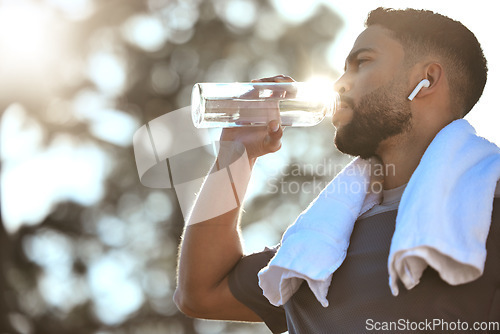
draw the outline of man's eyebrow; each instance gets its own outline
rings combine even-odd
[[[347,58],[346,59],[344,70],[345,72],[347,69],[347,64],[352,63],[357,57],[360,53],[365,52],[375,52],[375,49],[371,48],[361,48],[349,54]]]

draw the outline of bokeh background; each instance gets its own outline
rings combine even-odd
[[[0,333],[85,333],[106,334],[139,333],[269,333],[264,325],[220,322],[190,319],[179,312],[173,302],[177,250],[184,223],[174,190],[147,188],[140,184],[134,159],[132,136],[140,126],[170,111],[189,105],[191,88],[195,82],[233,82],[286,73],[299,81],[317,80],[334,81],[341,75],[345,57],[362,28],[368,11],[379,6],[427,8],[460,20],[474,32],[482,44],[490,66],[490,76],[484,96],[468,117],[481,135],[499,144],[497,95],[500,87],[500,53],[495,28],[495,3],[490,1],[358,1],[354,2],[265,0],[0,0],[0,152],[1,156],[0,293]],[[334,128],[326,121],[316,127],[286,130],[281,151],[260,159],[253,175],[242,220],[246,252],[253,252],[278,242],[283,231],[318,192],[351,159],[337,152],[332,143]],[[215,139],[219,130],[212,130]]]

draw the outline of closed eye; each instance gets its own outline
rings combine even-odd
[[[366,58],[359,58],[358,60],[357,58],[357,63],[358,67],[367,62],[371,60],[372,59]]]
[[[367,55],[375,52],[376,51],[372,48],[362,48],[357,50],[353,51],[347,56],[345,65],[344,69],[345,73],[348,70],[348,66],[351,65],[355,68],[356,68],[360,65],[368,61],[372,60],[373,59]]]

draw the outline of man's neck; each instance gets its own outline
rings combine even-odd
[[[382,161],[386,172],[384,176],[384,189],[393,189],[408,183],[413,173],[419,164],[421,159],[427,148],[435,136],[436,133],[430,133],[426,136],[418,137],[408,133],[397,135],[382,142],[377,151],[379,157]]]

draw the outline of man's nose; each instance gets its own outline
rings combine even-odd
[[[348,92],[351,88],[352,85],[351,85],[349,80],[346,74],[343,75],[343,76],[338,79],[334,85],[334,89],[340,94],[342,94]]]

